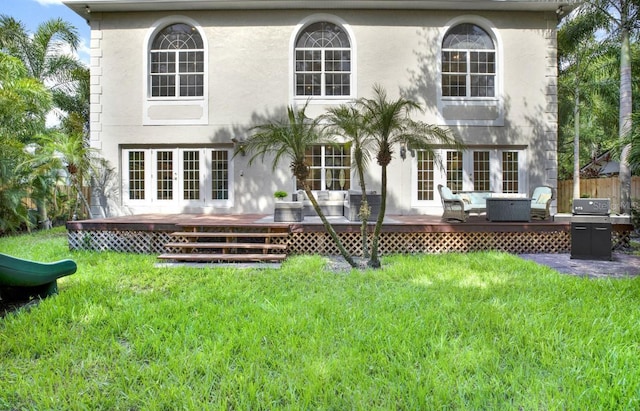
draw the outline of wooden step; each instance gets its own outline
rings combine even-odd
[[[286,259],[287,255],[285,254],[217,254],[191,253],[187,254],[177,253],[168,253],[157,256],[159,259],[166,260],[171,260],[193,262],[255,262],[278,261],[282,261]]]
[[[280,238],[289,236],[289,232],[252,232],[248,233],[232,232],[234,233],[228,232],[173,232],[170,236],[179,236],[193,238]]]
[[[168,248],[206,249],[244,249],[267,250],[271,249],[274,250],[286,250],[287,246],[286,244],[276,244],[254,243],[217,242],[171,242],[164,245]]]

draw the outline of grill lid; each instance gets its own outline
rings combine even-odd
[[[586,215],[608,215],[610,212],[610,199],[606,198],[577,198],[573,200],[573,214]]]

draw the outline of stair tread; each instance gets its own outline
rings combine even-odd
[[[198,238],[225,238],[229,237],[238,238],[256,238],[279,237],[285,237],[289,236],[289,232],[256,232],[244,233],[236,232],[232,233],[226,232],[173,232],[170,236],[178,236]]]
[[[157,257],[160,259],[166,259],[184,261],[212,261],[216,260],[233,261],[261,261],[284,260],[288,256],[284,254],[210,254],[200,253],[190,254],[171,253],[169,254],[162,254]]]
[[[188,248],[226,248],[255,249],[279,249],[283,250],[287,248],[287,244],[276,244],[254,243],[217,242],[172,242],[165,244],[165,247]]]

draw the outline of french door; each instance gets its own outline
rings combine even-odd
[[[413,204],[420,205],[439,204],[439,199],[436,194],[437,190],[437,185],[441,184],[450,188],[453,192],[470,191],[490,191],[500,193],[526,193],[526,150],[490,149],[479,148],[461,151],[451,150],[441,150],[436,153],[438,161],[425,151],[417,151],[416,157],[414,161],[413,182]]]
[[[232,205],[231,175],[231,153],[226,149],[202,148],[159,148],[157,149],[127,149],[122,151],[123,179],[123,201],[126,205],[141,206],[177,207],[200,206],[228,206]]]

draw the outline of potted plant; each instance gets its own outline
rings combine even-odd
[[[288,196],[288,193],[284,191],[279,190],[274,193],[274,197],[278,200],[276,201],[281,201]]]

